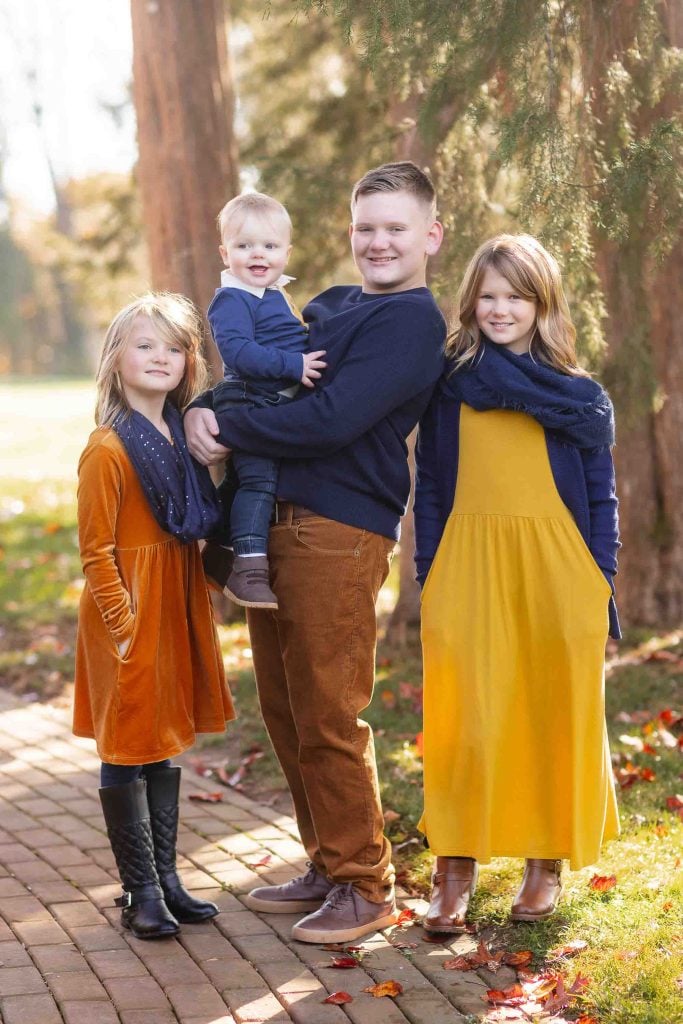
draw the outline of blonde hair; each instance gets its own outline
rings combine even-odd
[[[577,363],[575,344],[576,332],[573,324],[562,284],[560,268],[556,260],[534,237],[527,235],[499,235],[487,241],[478,249],[467,268],[456,298],[458,321],[448,337],[445,350],[454,371],[472,362],[477,356],[483,343],[482,335],[476,320],[476,307],[483,278],[487,269],[492,268],[507,279],[517,293],[525,299],[535,301],[537,306],[535,327],[530,346],[531,354],[562,373],[579,376],[589,376]]]
[[[392,163],[387,163],[368,171],[357,181],[352,190],[351,209],[353,211],[359,197],[370,194],[403,191],[413,195],[428,207],[432,219],[436,219],[436,192],[429,176],[412,161],[400,161]]]
[[[184,350],[186,357],[183,377],[177,388],[167,396],[180,411],[202,390],[208,380],[206,365],[201,349],[203,334],[203,322],[194,305],[182,295],[171,293],[148,293],[131,302],[114,317],[106,332],[96,377],[97,395],[95,421],[98,426],[110,426],[119,413],[131,411],[123,390],[118,371],[119,359],[128,342],[135,320],[140,316],[148,317],[161,334]]]
[[[283,219],[291,232],[292,227],[290,218],[286,208],[278,201],[265,193],[253,192],[237,196],[227,202],[221,210],[217,218],[217,223],[219,234],[222,240],[228,227],[233,225],[238,229],[251,213],[262,217],[279,217]]]

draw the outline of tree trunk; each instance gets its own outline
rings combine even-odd
[[[239,191],[237,151],[233,127],[234,100],[227,42],[224,0],[205,0],[201,3],[188,3],[183,0],[131,0],[134,53],[134,97],[138,126],[139,161],[137,170],[150,257],[151,279],[153,288],[181,292],[190,298],[204,312],[219,282],[220,264],[216,218],[223,204]],[[220,359],[213,344],[208,353],[215,375],[221,375]]]
[[[678,314],[683,295],[680,271],[683,249],[680,241],[664,262],[657,265],[647,257],[648,228],[638,231],[636,227],[620,247],[602,237],[596,240],[597,263],[607,307],[606,333],[609,345],[606,375],[614,398],[617,417],[617,446],[615,450],[622,542],[617,592],[621,615],[625,624],[664,628],[679,625],[683,616],[683,474],[679,473],[683,458],[683,325]],[[604,81],[604,69],[615,53],[624,54],[633,39],[630,5],[616,5],[610,22],[596,18],[592,26],[592,63],[585,80],[593,90],[595,110],[602,124],[601,107],[604,100],[599,82]],[[668,46],[683,45],[683,28],[672,7],[661,6],[662,25]],[[654,109],[644,109],[639,127],[645,134],[654,120],[672,113],[676,97],[666,95]]]

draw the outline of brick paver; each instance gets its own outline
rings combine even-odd
[[[470,936],[454,937],[447,947],[423,941],[421,929],[413,926],[399,936],[416,948],[397,950],[390,932],[369,937],[362,945],[365,952],[360,967],[349,971],[329,969],[331,951],[291,941],[292,916],[253,914],[241,898],[255,884],[276,884],[303,870],[305,859],[292,818],[228,789],[218,804],[189,802],[188,792],[216,789],[215,781],[184,773],[178,862],[186,885],[200,897],[214,900],[222,911],[214,921],[183,928],[178,938],[150,943],[138,940],[122,928],[113,901],[120,888],[97,797],[99,763],[92,742],[71,736],[68,712],[50,705],[23,705],[0,691],[0,1019],[7,1024],[274,1024],[284,1021],[306,1024],[462,1024],[468,1014],[482,1016],[482,994],[494,981],[485,971],[462,974],[442,970],[444,958],[474,947]],[[390,977],[401,982],[404,992],[395,999],[374,999],[361,989]],[[322,1003],[327,994],[340,989],[350,992],[354,1001],[340,1006]],[[511,983],[502,969],[495,978],[495,988]],[[405,904],[424,910],[416,900]]]

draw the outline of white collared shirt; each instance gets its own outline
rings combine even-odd
[[[266,290],[266,287],[253,286],[245,283],[239,279],[227,269],[221,271],[221,287],[231,287],[240,289],[250,293],[256,297],[262,298]],[[296,279],[283,273],[272,285],[266,286],[270,290],[278,290]]]

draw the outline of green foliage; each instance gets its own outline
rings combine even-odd
[[[343,204],[351,181],[360,170],[380,160],[407,156],[433,171],[448,237],[434,270],[434,288],[445,302],[452,297],[468,257],[485,236],[501,230],[535,232],[556,253],[565,270],[584,358],[593,363],[601,357],[604,302],[595,265],[596,246],[608,239],[637,249],[641,269],[649,256],[661,261],[671,249],[682,219],[681,125],[675,101],[683,76],[681,53],[668,40],[661,6],[652,0],[630,6],[578,0],[482,0],[477,5],[463,1],[384,0],[370,5],[359,0],[299,0],[294,4],[271,0],[251,57],[277,37],[284,56],[273,83],[283,104],[291,107],[289,125],[299,113],[298,128],[282,149],[268,115],[263,135],[252,143],[264,163],[263,183],[292,206],[298,231],[324,239],[326,251],[338,252],[338,236],[324,209]],[[335,106],[326,94],[325,61],[336,51],[344,102]],[[245,90],[262,101],[265,94],[258,58]],[[308,168],[304,195],[298,188],[295,171],[288,176],[284,166],[289,159]],[[318,283],[319,270],[307,252],[302,256],[306,283]],[[317,88],[305,98],[300,88],[306,68]]]

